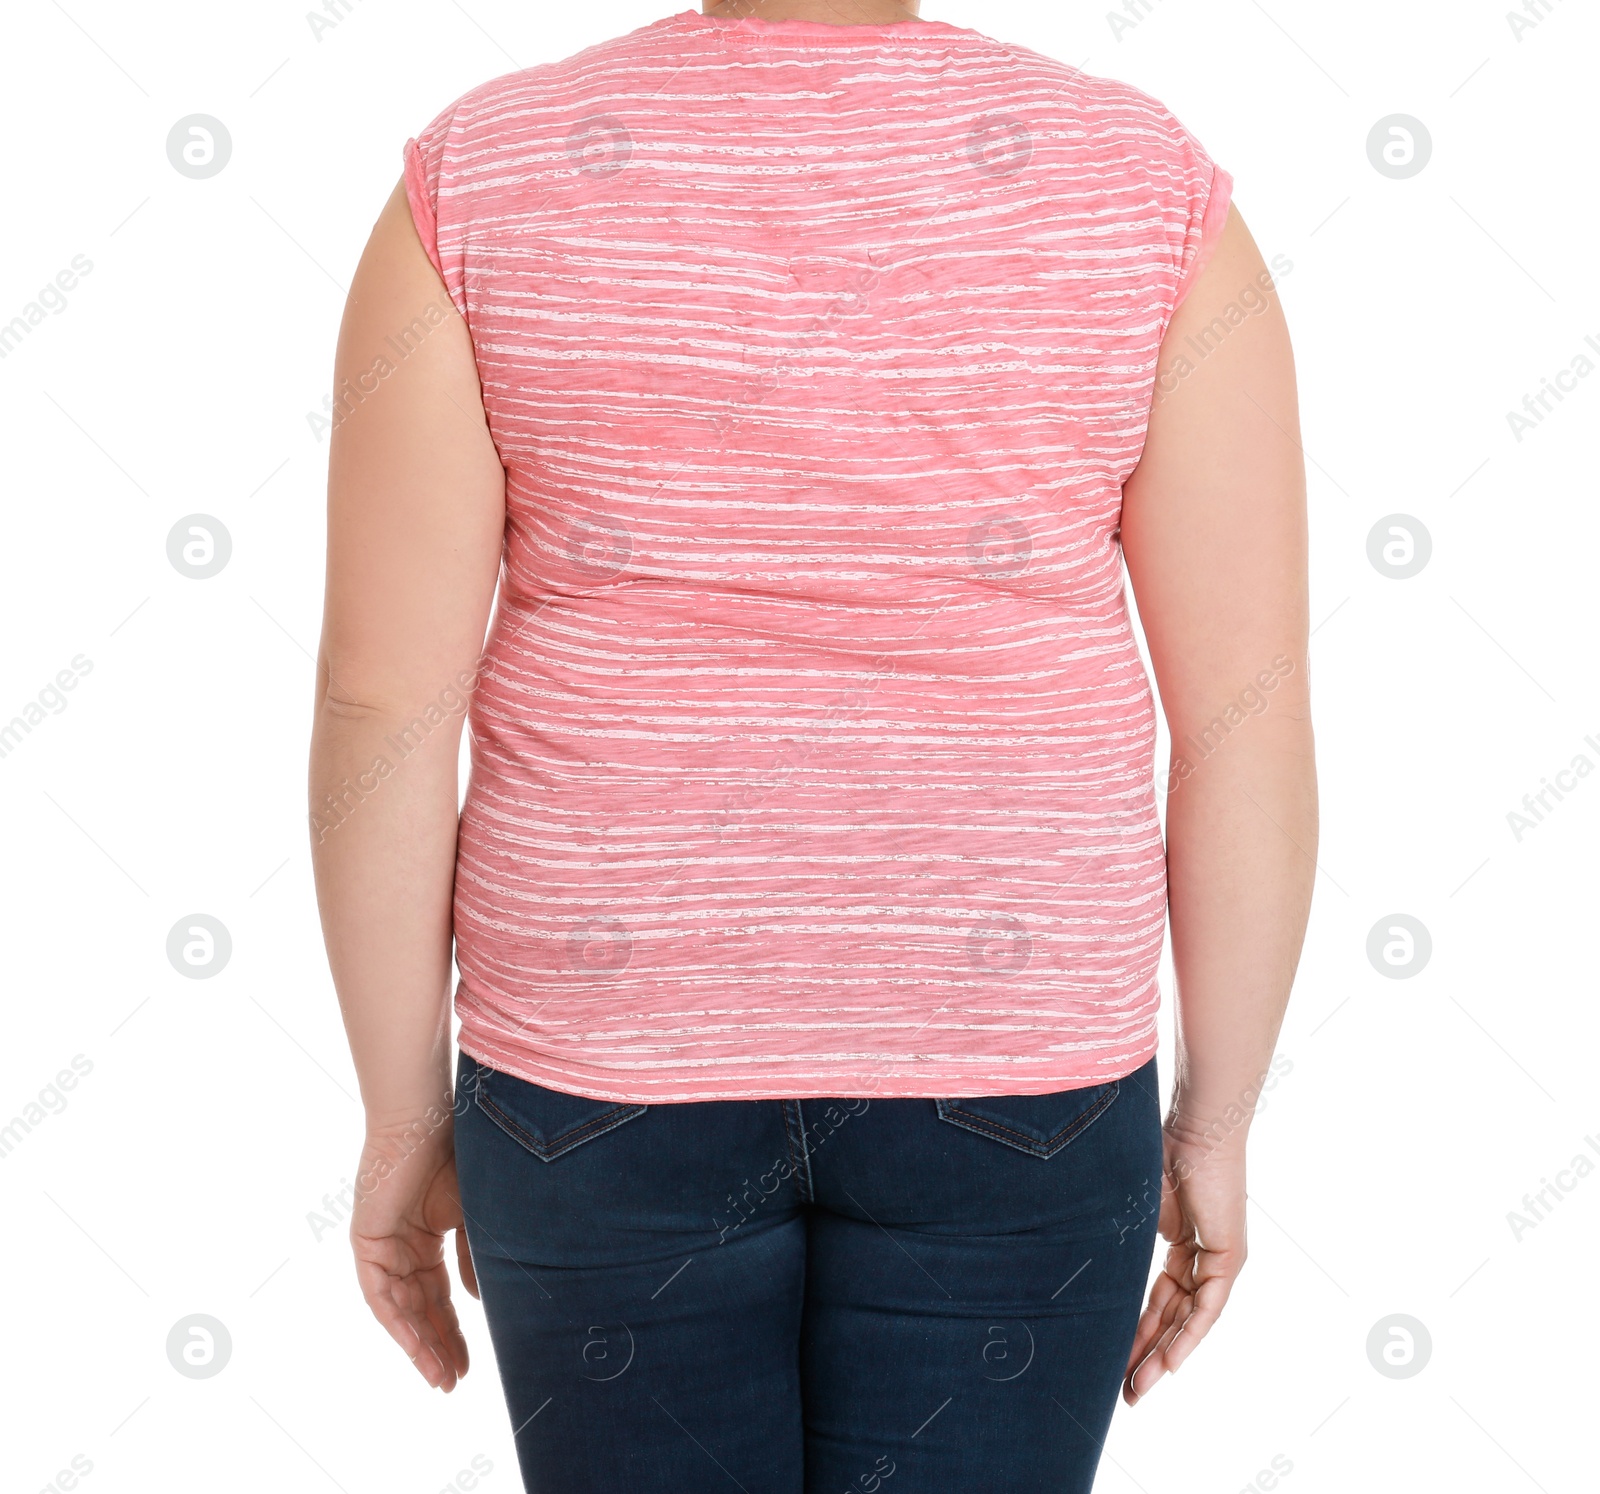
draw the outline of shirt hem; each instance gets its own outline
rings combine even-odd
[[[589,1069],[576,1081],[572,1074],[583,1066],[564,1061],[558,1072],[505,1052],[495,1052],[464,1027],[457,1042],[461,1052],[475,1062],[523,1081],[571,1095],[622,1104],[657,1105],[736,1100],[903,1099],[959,1099],[1050,1094],[1095,1086],[1131,1076],[1157,1055],[1159,1043],[1155,1033],[1131,1055],[1124,1053],[1094,1071],[1064,1070],[1020,1076],[985,1069],[977,1080],[968,1065],[955,1074],[948,1066],[930,1067],[927,1073],[889,1077],[841,1069],[836,1079],[825,1085],[784,1083],[778,1076],[757,1074],[721,1084],[709,1083],[702,1072],[657,1073],[646,1087],[617,1083],[612,1077]],[[1006,1058],[1000,1067],[1031,1061],[1026,1055]]]
[[[1206,207],[1203,216],[1200,240],[1196,254],[1178,288],[1173,305],[1174,311],[1181,306],[1211,260],[1220,241],[1232,203],[1234,180],[1230,173],[1221,167],[1215,167]]]
[[[437,220],[429,202],[426,175],[417,140],[407,140],[404,150],[404,185],[414,224],[427,256],[442,280],[446,277],[437,246]]]

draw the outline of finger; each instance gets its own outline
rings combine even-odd
[[[446,1268],[441,1264],[435,1276],[430,1274],[427,1289],[429,1297],[428,1316],[431,1324],[449,1358],[453,1382],[446,1389],[453,1388],[454,1380],[465,1374],[469,1366],[468,1348],[450,1293],[450,1281]]]
[[[414,1285],[419,1294],[419,1327],[426,1345],[436,1361],[441,1372],[438,1387],[447,1392],[453,1389],[465,1365],[466,1347],[450,1298],[450,1282],[447,1268],[442,1264],[418,1275]]]
[[[456,1230],[456,1237],[458,1268],[463,1287],[476,1300],[482,1300],[474,1262],[471,1255],[469,1239],[465,1228]]]
[[[1208,1253],[1202,1257],[1197,1273],[1204,1278],[1194,1293],[1184,1295],[1182,1314],[1173,1318],[1146,1362],[1160,1360],[1160,1372],[1148,1368],[1141,1377],[1136,1370],[1132,1380],[1135,1391],[1146,1388],[1164,1373],[1175,1373],[1218,1320],[1230,1294],[1243,1260],[1221,1260]]]
[[[1140,1368],[1148,1366],[1159,1369],[1161,1373],[1166,1372],[1165,1354],[1168,1347],[1180,1331],[1192,1308],[1192,1299],[1186,1294],[1173,1300],[1163,1317],[1159,1334]]]
[[[1185,1319],[1180,1333],[1166,1351],[1167,1368],[1173,1372],[1185,1361],[1218,1320],[1231,1293],[1234,1276],[1218,1274],[1203,1281],[1195,1296],[1195,1308]]]
[[[1135,1405],[1144,1398],[1165,1373],[1164,1365],[1158,1351],[1154,1347],[1125,1378],[1123,1385],[1123,1398],[1128,1405]]]
[[[440,1386],[449,1373],[439,1336],[426,1316],[426,1300],[414,1278],[393,1274],[374,1261],[357,1260],[358,1280],[370,1310],[430,1385]]]
[[[452,1159],[433,1179],[423,1200],[422,1216],[425,1229],[441,1236],[448,1230],[461,1228],[463,1224],[463,1212],[455,1163]]]
[[[1163,1171],[1161,1199],[1157,1223],[1159,1235],[1169,1241],[1177,1241],[1186,1237],[1187,1229],[1173,1173],[1169,1168]]]
[[[1165,1353],[1192,1309],[1192,1295],[1173,1284],[1158,1314],[1146,1314],[1153,1319],[1145,1324],[1138,1362],[1131,1366],[1126,1381],[1136,1397],[1141,1396],[1166,1372]]]
[[[1175,1245],[1168,1252],[1163,1267],[1163,1274],[1173,1285],[1173,1295],[1192,1293],[1196,1285],[1194,1271],[1197,1249],[1188,1245]]]
[[[1156,1338],[1156,1331],[1145,1332],[1142,1328],[1131,1348],[1128,1360],[1124,1370],[1123,1379],[1125,1390],[1130,1386],[1134,1375],[1154,1345]]]
[[[440,1349],[430,1343],[419,1353],[411,1358],[413,1366],[431,1388],[439,1389],[448,1393],[455,1383],[449,1364],[442,1358]]]
[[[1144,1358],[1162,1333],[1169,1319],[1172,1297],[1177,1288],[1169,1277],[1163,1276],[1152,1286],[1149,1303],[1137,1323],[1126,1372],[1131,1373]]]
[[[1169,1274],[1164,1274],[1161,1279],[1165,1284],[1160,1296],[1160,1304],[1154,1337],[1158,1339],[1166,1335],[1182,1314],[1188,1312],[1188,1300],[1192,1293],[1187,1284]]]
[[[1162,1277],[1152,1286],[1149,1304],[1142,1313],[1136,1327],[1124,1376],[1132,1374],[1159,1337],[1162,1330],[1164,1311],[1173,1285],[1168,1278]]]
[[[379,1322],[408,1356],[414,1356],[423,1347],[420,1331],[401,1303],[396,1300],[392,1288],[393,1276],[382,1266],[372,1261],[358,1260],[356,1264],[359,1285],[367,1305]]]
[[[1183,1239],[1174,1243],[1169,1247],[1163,1269],[1183,1290],[1192,1292],[1198,1283],[1195,1274],[1197,1260],[1201,1253],[1201,1247],[1190,1224],[1186,1221],[1187,1236]]]
[[[1161,1335],[1149,1352],[1128,1378],[1135,1402],[1146,1394],[1169,1371],[1165,1356],[1167,1349],[1181,1329],[1183,1319],[1188,1315],[1185,1306],[1189,1299],[1185,1297],[1174,1304],[1172,1320],[1164,1324]]]
[[[1141,1359],[1148,1348],[1171,1321],[1176,1302],[1183,1297],[1188,1289],[1170,1267],[1159,1274],[1151,1286],[1147,1305],[1137,1325],[1134,1342]],[[1181,1269],[1184,1276],[1188,1272]]]

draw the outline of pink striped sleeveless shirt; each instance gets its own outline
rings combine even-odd
[[[1138,90],[936,20],[869,26],[714,19],[689,10],[559,61],[498,78],[464,95],[406,145],[406,185],[419,233],[472,337],[491,431],[507,473],[508,514],[499,602],[470,713],[473,767],[461,826],[455,908],[462,1048],[483,1063],[557,1090],[622,1101],[1042,1093],[1124,1077],[1154,1054],[1166,878],[1153,781],[1154,707],[1127,613],[1118,532],[1121,486],[1140,458],[1164,328],[1220,236],[1232,182],[1168,111]]]

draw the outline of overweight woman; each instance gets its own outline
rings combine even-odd
[[[319,901],[367,1120],[351,1236],[365,1301],[430,1386],[452,1390],[469,1361],[450,1298],[449,1233],[463,1287],[482,1299],[527,1489],[556,1494],[1088,1491],[1119,1391],[1131,1406],[1185,1362],[1217,1320],[1246,1258],[1246,1143],[1303,940],[1317,839],[1307,668],[1306,516],[1291,349],[1269,269],[1231,202],[1232,179],[1149,95],[889,0],[744,0],[675,13],[575,55],[478,86],[419,128],[359,267],[340,336],[310,804]],[[1177,1062],[1157,1078],[1158,966],[1171,917]],[[1151,685],[1130,623],[1129,580],[1149,647]],[[456,769],[464,720],[473,764],[462,804]],[[1156,764],[1157,689],[1173,757]]]

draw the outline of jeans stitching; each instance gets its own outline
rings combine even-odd
[[[1120,1081],[1113,1080],[1104,1096],[1055,1135],[1043,1142],[996,1121],[959,1110],[960,1101],[938,1101],[940,1117],[951,1123],[1039,1156],[1052,1155],[1083,1130],[1115,1100],[1120,1091]]]
[[[814,1196],[809,1160],[809,1150],[806,1146],[802,1102],[797,1099],[782,1101],[787,1146],[792,1169],[802,1201],[813,1202]],[[798,1135],[799,1150],[797,1155],[795,1143]]]
[[[618,1126],[644,1112],[647,1107],[640,1105],[618,1105],[563,1133],[554,1144],[542,1143],[493,1102],[480,1084],[475,1097],[477,1103],[504,1129],[541,1160],[550,1161],[588,1140]]]

